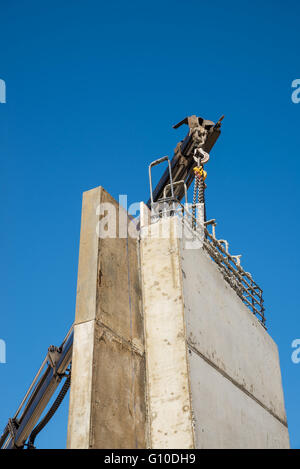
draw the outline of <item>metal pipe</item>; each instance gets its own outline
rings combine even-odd
[[[184,188],[185,202],[186,205],[188,203],[187,188],[186,184],[185,184],[184,180],[179,180],[181,181],[177,181],[172,184],[173,186],[173,187],[180,184],[183,184]],[[171,187],[171,184],[167,184],[164,189],[163,193],[163,197],[165,200],[166,196],[166,191],[168,187]]]
[[[47,362],[47,356],[46,356],[42,364],[33,381],[23,399],[14,416],[14,419],[16,419],[26,400],[34,386],[37,381],[38,377],[40,376],[41,372],[45,366]]]
[[[150,192],[151,206],[153,203],[153,197],[152,182],[152,178],[151,169],[155,166],[165,161],[168,161],[169,175],[170,179],[171,191],[172,197],[174,197],[173,185],[172,176],[171,165],[168,156],[166,156],[153,161],[149,166],[149,178],[150,188]]]

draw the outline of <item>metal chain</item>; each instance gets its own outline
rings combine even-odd
[[[204,221],[206,221],[206,217],[205,196],[205,186],[204,177],[203,175],[200,177],[196,175],[194,181],[193,202],[192,210],[193,220],[193,227],[195,230],[196,224],[197,213],[196,208],[196,201],[198,197],[198,204],[203,204],[204,206]],[[198,167],[203,169],[203,165],[199,165]]]
[[[199,178],[195,177],[194,182],[193,203],[192,207],[193,223],[193,229],[197,228],[196,227],[196,203],[197,195],[198,183],[198,179]]]

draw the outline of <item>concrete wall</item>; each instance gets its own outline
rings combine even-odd
[[[182,278],[188,346],[189,350],[192,399],[195,421],[196,446],[200,448],[268,448],[277,447],[288,448],[289,442],[277,346],[269,335],[224,279],[217,266],[203,249],[186,250],[181,242],[181,260]]]
[[[216,264],[202,248],[187,250],[186,246],[195,247],[195,243],[187,243],[176,238],[176,231],[180,232],[176,219],[166,219],[150,226],[145,236],[142,230],[141,251],[141,263],[145,325],[145,336],[150,444],[152,448],[289,448],[289,442],[277,346],[267,332],[224,279]]]
[[[123,210],[122,216],[128,217],[126,213],[103,188],[99,187],[83,194],[82,215],[74,338],[67,448],[140,448],[146,446],[145,365],[143,327],[137,245],[137,240],[132,238],[108,237],[104,239],[105,223],[99,228],[99,220],[105,222],[106,218],[112,228],[116,223],[117,235],[119,230],[119,211]],[[116,213],[110,210],[115,207]]]
[[[140,242],[126,236],[119,225],[119,216],[127,218],[126,212],[120,208],[115,200],[100,187],[84,193],[80,247],[68,433],[69,448],[219,448],[289,448],[289,442],[277,347],[273,340],[224,279],[217,266],[202,248],[186,249],[196,245],[178,240],[178,222],[176,218],[164,219],[148,228],[149,210],[142,206]],[[116,222],[117,236],[105,238],[105,219],[112,227]],[[99,210],[99,203],[102,208],[109,202],[106,211]],[[116,209],[116,213],[110,212],[111,205]]]

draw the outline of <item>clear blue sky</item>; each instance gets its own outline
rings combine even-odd
[[[300,336],[299,309],[299,173],[300,167],[299,142],[300,105],[291,102],[291,81],[300,77],[299,54],[299,25],[300,5],[298,1],[190,1],[112,2],[67,0],[6,2],[1,0],[0,76],[7,84],[7,104],[0,104],[1,267],[0,272],[1,306],[0,337],[7,343],[7,364],[0,364],[0,428],[12,416],[39,366],[50,344],[60,344],[74,317],[82,192],[102,184],[112,195],[128,194],[129,202],[149,199],[147,164],[154,159],[171,152],[186,130],[173,130],[171,126],[189,114],[197,114],[216,121],[222,114],[226,114],[222,135],[214,149],[208,166],[207,216],[217,218],[217,235],[229,240],[232,254],[243,254],[242,263],[264,290],[268,329],[279,347],[286,406],[292,446],[300,449],[299,410],[300,365],[291,362],[291,342]],[[65,447],[67,408],[66,401],[53,421],[36,440],[38,447]]]

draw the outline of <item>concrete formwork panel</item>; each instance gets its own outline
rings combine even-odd
[[[196,353],[190,350],[189,354],[190,360],[192,399],[195,422],[195,447],[201,449],[284,449],[289,448],[289,439],[287,428],[247,394],[243,392],[228,379]]]
[[[216,264],[203,249],[186,250],[181,242],[181,265],[188,347],[192,352],[193,361],[190,378],[192,385],[193,407],[196,418],[197,445],[205,448],[206,442],[211,448],[213,440],[207,440],[200,429],[206,426],[213,428],[215,441],[223,445],[229,440],[231,446],[248,447],[259,443],[259,447],[288,446],[288,434],[281,379],[281,374],[277,346],[264,328],[224,279]],[[227,406],[227,424],[220,425],[217,414],[203,412],[203,401],[213,410],[213,400],[216,407]],[[255,426],[255,407],[257,411],[257,432],[261,438],[248,440],[248,428]],[[234,399],[229,398],[230,388],[233,396],[241,396],[235,403],[243,412],[243,419],[238,423],[234,408]],[[194,353],[205,360],[205,366],[201,361],[194,358]],[[206,370],[209,366],[216,371],[207,374]],[[225,385],[228,399],[223,398]],[[217,371],[220,375],[219,381],[214,377]],[[226,440],[226,436],[230,427],[235,431],[230,431]],[[207,390],[211,389],[211,399]],[[271,421],[275,427],[271,430]],[[228,380],[232,385],[228,388]],[[230,418],[230,408],[233,412]],[[205,394],[200,390],[205,389]],[[209,417],[210,421],[205,420]]]
[[[94,448],[145,448],[145,417],[146,413],[145,402],[145,373],[144,350],[133,346],[129,343],[106,328],[97,324],[96,328],[94,352],[95,357],[101,357],[101,365],[94,359],[93,368],[93,397],[91,409],[91,438],[90,445]]]
[[[80,244],[73,357],[68,432],[68,448],[128,448],[145,447],[146,443],[145,367],[144,352],[143,323],[137,245],[137,239],[128,238],[124,225],[120,225],[119,220],[127,217],[126,211],[101,187],[83,193],[82,222]],[[108,231],[115,228],[115,233]]]
[[[147,379],[148,422],[149,428],[149,447],[158,449],[179,448],[193,448],[194,446],[187,351],[179,252],[179,244],[174,232],[176,224],[174,219],[167,219],[150,227],[146,235],[142,232],[141,247],[141,264],[145,328],[145,339]],[[166,238],[161,237],[162,231],[168,234]]]
[[[94,321],[89,321],[79,324],[74,327],[74,336],[72,358],[72,379],[70,395],[69,409],[67,447],[79,449],[89,448],[91,425],[91,412],[93,361],[94,339]]]

